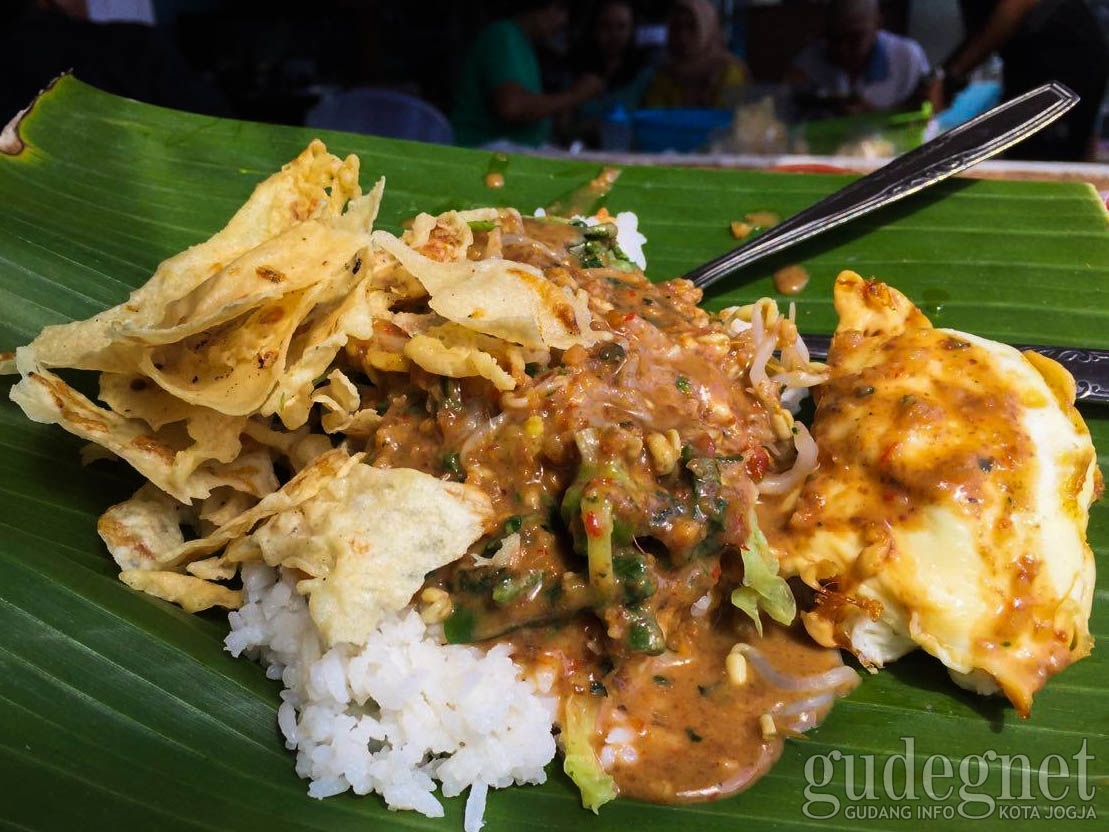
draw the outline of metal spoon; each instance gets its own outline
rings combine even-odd
[[[706,288],[726,275],[767,256],[912,194],[973,166],[1008,148],[1052,122],[1076,104],[1080,98],[1063,84],[1052,82],[1002,104],[902,155],[727,253],[688,272],[684,277],[700,288]]]
[[[899,157],[735,249],[684,275],[702,289],[739,268],[895,201],[967,169],[1013,145],[1058,118],[1078,102],[1078,96],[1061,83],[1050,83],[994,108],[968,122]],[[1021,349],[1032,349],[1060,362],[1077,380],[1077,400],[1092,404],[1109,404],[1109,351],[1036,345],[1016,345]],[[826,358],[830,341],[829,336],[804,335],[814,357]]]

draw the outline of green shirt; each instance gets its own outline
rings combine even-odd
[[[537,56],[528,38],[514,21],[507,19],[494,22],[481,31],[468,52],[462,68],[452,118],[457,144],[475,146],[503,139],[536,147],[548,140],[551,130],[550,118],[528,123],[510,124],[497,117],[491,108],[494,89],[505,83],[516,82],[532,93],[542,93],[541,76]]]

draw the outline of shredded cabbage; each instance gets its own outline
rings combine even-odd
[[[566,701],[564,718],[561,733],[564,755],[564,770],[581,791],[582,806],[597,813],[600,806],[614,799],[617,795],[615,781],[602,767],[591,741],[595,733],[597,709],[592,697],[587,695],[571,695]]]
[[[791,624],[796,614],[796,601],[785,579],[778,574],[778,562],[758,524],[753,508],[748,517],[750,532],[741,552],[744,570],[743,585],[733,590],[731,597],[732,604],[745,613],[754,621],[757,631],[762,635],[760,609],[765,612],[774,620],[782,624]]]

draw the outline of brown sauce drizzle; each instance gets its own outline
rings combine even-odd
[[[783,750],[787,719],[780,719],[781,727],[773,735],[765,736],[761,718],[780,708],[813,696],[813,692],[783,690],[763,679],[749,665],[747,682],[737,685],[729,679],[725,666],[727,656],[739,638],[734,627],[708,626],[696,628],[687,651],[669,669],[661,656],[626,664],[609,688],[601,719],[620,721],[628,713],[637,732],[635,761],[625,762],[618,757],[611,771],[621,795],[657,803],[688,803],[719,799],[746,789],[772,767]],[[817,646],[805,635],[770,624],[760,639],[749,627],[742,640],[755,644],[776,669],[793,677],[820,674],[842,665],[838,652]],[[832,696],[812,717],[818,723],[831,708]]]
[[[428,586],[449,594],[453,608],[443,630],[452,642],[509,641],[516,661],[538,673],[549,673],[563,702],[585,695],[600,708],[592,743],[622,794],[654,802],[681,803],[716,799],[748,787],[774,763],[796,718],[784,716],[769,733],[762,719],[785,705],[809,702],[814,692],[783,689],[751,669],[745,682],[733,682],[728,673],[728,654],[739,640],[757,645],[766,660],[788,677],[819,675],[842,665],[838,653],[769,624],[763,638],[727,598],[743,578],[739,552],[748,534],[747,516],[758,494],[750,464],[779,445],[767,412],[742,381],[756,347],[750,333],[729,334],[721,320],[700,308],[701,292],[685,280],[651,284],[641,272],[581,265],[574,254],[588,233],[575,223],[506,216],[497,230],[505,257],[541,268],[551,286],[585,292],[604,340],[551,353],[549,364],[521,374],[511,394],[496,395],[482,378],[443,379],[418,371],[382,378],[381,421],[368,450],[376,466],[416,468],[478,487],[487,493],[496,515],[489,534],[472,555],[429,575]],[[584,548],[603,522],[608,522],[615,598],[598,594]],[[805,728],[822,719],[839,690],[828,690],[807,717]],[[622,758],[605,742],[613,731],[634,732]],[[614,170],[586,186],[593,195],[612,185]],[[587,498],[609,512],[607,521],[585,507]]]
[[[774,273],[773,280],[776,291],[785,295],[799,295],[808,284],[810,278],[808,273],[802,266],[794,264],[783,268]]]
[[[621,172],[620,168],[605,166],[594,179],[554,200],[545,208],[547,215],[560,217],[587,216],[594,214],[602,199],[610,192]]]

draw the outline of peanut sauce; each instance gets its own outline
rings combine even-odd
[[[566,626],[520,629],[503,638],[512,644],[514,660],[525,665],[563,668],[560,693],[590,694],[600,703],[597,743],[600,747],[611,730],[630,730],[634,735],[634,760],[625,760],[618,754],[610,771],[621,795],[654,803],[685,804],[721,799],[746,789],[771,768],[780,756],[791,725],[808,726],[824,720],[836,695],[846,695],[856,684],[849,679],[823,692],[785,690],[762,677],[748,665],[746,681],[739,685],[728,676],[726,659],[738,641],[755,646],[778,672],[790,678],[811,677],[843,666],[838,651],[817,646],[799,627],[785,628],[770,622],[761,636],[733,610],[718,608],[708,616],[686,619],[674,639],[673,650],[657,657],[640,656],[624,662],[617,670],[606,673],[603,660],[603,636],[595,622],[580,617]],[[781,714],[782,709],[813,697],[815,693],[828,693],[827,700],[792,717]],[[764,732],[763,717],[777,713],[777,731],[769,736]]]
[[[500,189],[504,187],[505,183],[505,179],[504,174],[510,163],[510,159],[505,153],[497,152],[491,155],[486,174],[483,179],[484,185],[490,189]]]
[[[591,215],[603,197],[609,193],[621,173],[619,168],[605,165],[595,178],[587,183],[552,201],[545,209],[548,215],[566,217]]]
[[[728,598],[743,580],[740,552],[747,544],[758,481],[773,466],[788,465],[791,446],[774,432],[768,409],[744,383],[755,348],[751,331],[729,332],[720,318],[700,309],[701,291],[683,279],[654,284],[635,268],[612,257],[616,228],[505,215],[497,228],[504,258],[536,266],[555,288],[587,296],[595,327],[607,335],[589,347],[578,344],[515,376],[516,388],[501,395],[479,376],[454,380],[415,369],[382,377],[382,418],[369,451],[375,466],[415,468],[483,489],[494,508],[493,529],[466,556],[428,576],[427,585],[447,592],[453,607],[443,629],[450,642],[511,641],[516,661],[536,672],[555,669],[557,693],[603,698],[592,745],[601,750],[609,730],[622,716],[645,728],[636,741],[636,762],[609,764],[620,792],[656,802],[708,801],[748,786],[774,762],[781,750],[781,737],[764,737],[759,718],[781,704],[812,695],[775,690],[755,676],[741,687],[727,681],[726,657],[739,638],[759,642],[785,674],[809,675],[840,665],[839,654],[769,628],[761,643]],[[596,573],[592,548],[602,538],[611,549],[608,572]],[[610,187],[610,174],[591,184]],[[606,265],[582,268],[594,259]]]
[[[853,494],[867,492],[879,499],[864,498],[852,507],[851,518],[835,519],[803,497],[792,522],[798,529],[814,523],[882,523],[891,516],[902,522],[920,518],[918,507],[941,501],[971,515],[992,490],[1016,508],[1026,505],[1031,497],[1023,463],[1034,455],[1020,421],[1020,392],[1009,389],[977,346],[937,329],[916,329],[887,340],[881,348],[884,362],[827,381],[817,403],[824,416],[814,422],[814,435],[821,450],[821,466],[813,476],[813,494],[821,492],[820,481],[854,484]],[[912,378],[912,367],[927,356],[936,377],[953,380],[944,386],[942,398],[924,389],[907,393],[899,380]],[[860,423],[865,416],[869,432],[841,431],[843,422]],[[951,433],[951,425],[959,425],[958,434]]]
[[[773,281],[776,291],[785,295],[799,295],[808,284],[810,278],[808,273],[802,266],[794,264],[783,268],[775,272],[773,276]]]
[[[806,635],[771,624],[760,638],[750,626],[730,627],[717,622],[715,626],[692,626],[687,648],[671,657],[645,658],[625,666],[608,687],[608,696],[601,712],[602,722],[615,711],[627,716],[640,733],[635,762],[617,761],[612,771],[622,795],[657,803],[690,803],[723,798],[746,789],[773,766],[783,751],[786,718],[778,717],[784,726],[768,736],[764,734],[763,717],[814,695],[810,691],[786,691],[761,678],[750,666],[746,682],[737,684],[729,678],[724,664],[740,633],[743,641],[755,645],[778,671],[791,677],[816,675],[842,666],[838,652],[815,645]],[[833,698],[830,694],[824,704],[806,716],[819,723],[831,708]]]

